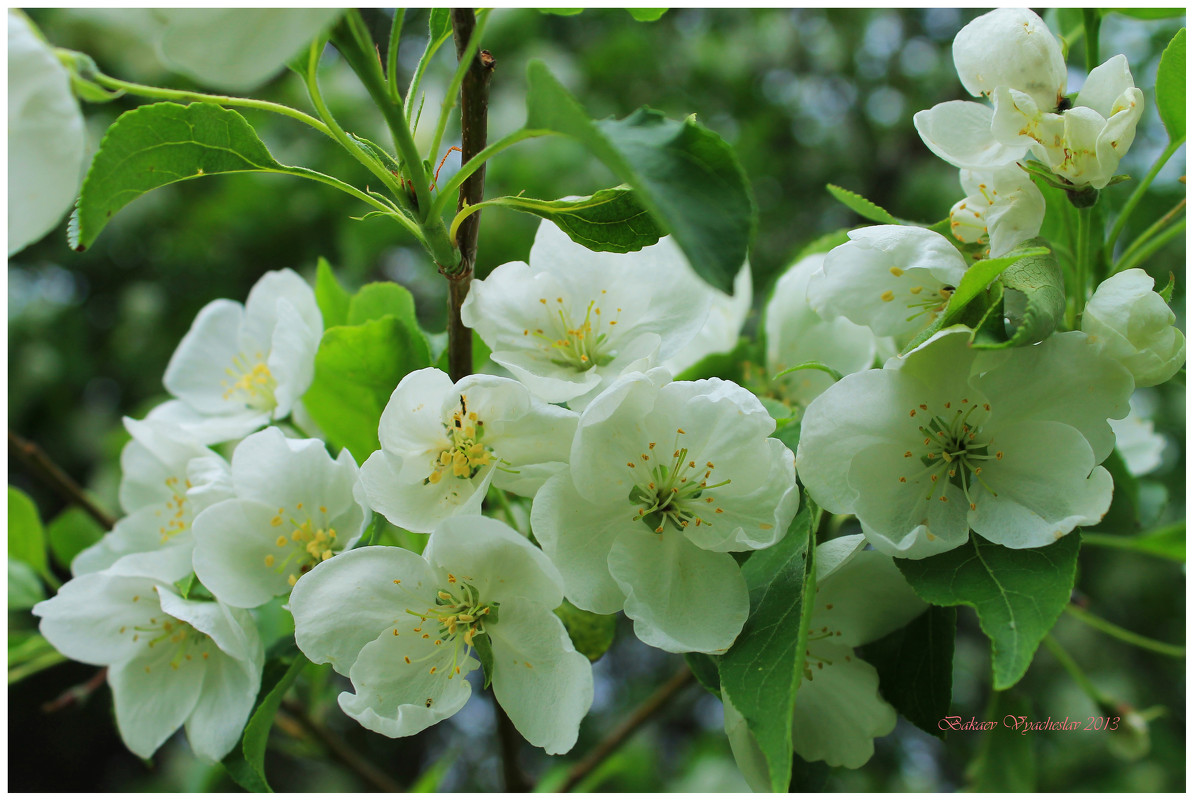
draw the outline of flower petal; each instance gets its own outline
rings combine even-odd
[[[927,610],[928,605],[917,596],[890,557],[876,551],[858,551],[846,560],[830,577],[819,581],[811,625],[815,631],[825,627],[842,634],[833,638],[833,643],[852,647],[866,644],[901,628]]]
[[[199,701],[185,723],[186,735],[193,751],[202,759],[212,762],[220,761],[236,745],[254,707],[261,680],[261,666],[259,662],[254,673],[251,665],[236,660],[221,653],[215,653],[207,660]]]
[[[277,508],[253,500],[233,499],[218,503],[199,514],[192,525],[195,537],[194,568],[199,579],[216,597],[233,606],[244,608],[254,608],[290,591],[286,558],[296,546],[284,535],[293,527],[272,526],[272,520],[277,516]],[[288,540],[280,546],[275,543],[276,537]]]
[[[853,769],[863,766],[874,753],[873,739],[892,732],[898,719],[895,710],[880,697],[877,671],[870,665],[853,655],[851,649],[840,646],[816,645],[807,663],[811,672],[811,679],[805,681],[797,694],[793,722],[793,742],[796,753],[808,761],[824,761],[831,766],[842,766]]]
[[[551,609],[563,602],[563,582],[559,572],[548,557],[525,538],[505,524],[495,519],[476,516],[448,518],[439,525],[428,542],[424,552],[427,562],[442,573],[450,573],[473,585],[483,601],[503,603],[513,598],[523,598]]]
[[[144,649],[130,661],[113,665],[109,668],[108,681],[112,691],[118,727],[127,747],[143,759],[149,759],[166,739],[186,721],[198,703],[206,669],[202,660],[182,660],[176,667],[171,663],[172,653],[168,648]]]
[[[240,352],[239,332],[244,318],[244,306],[231,300],[219,299],[209,303],[202,308],[170,359],[162,381],[170,394],[184,401],[198,411],[208,415],[227,413],[241,409],[244,405],[225,397],[229,380],[227,372]]]
[[[982,104],[968,101],[949,101],[918,112],[913,116],[914,126],[929,150],[955,167],[975,169],[989,169],[1016,161],[1025,156],[1027,146],[1006,145],[996,140],[992,132],[992,109]]]
[[[34,606],[31,612],[41,618],[39,628],[43,636],[66,657],[89,664],[108,665],[126,661],[134,657],[144,649],[144,643],[132,638],[135,627],[144,625],[158,611],[152,578],[123,576],[101,572],[82,575],[64,584],[55,596]]]

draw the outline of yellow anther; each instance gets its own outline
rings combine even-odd
[[[264,563],[266,567],[272,567],[275,562],[275,557],[271,554],[267,554],[264,558]]]
[[[885,302],[893,301],[895,296],[893,291],[887,290],[880,295],[880,299]]]
[[[904,274],[904,270],[897,266],[892,266],[889,270],[892,275],[896,277],[900,277]]]

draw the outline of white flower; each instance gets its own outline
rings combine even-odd
[[[204,761],[219,761],[237,742],[257,698],[264,656],[258,633],[249,614],[212,601],[183,600],[172,589],[168,580],[156,575],[144,575],[144,564],[127,574],[128,564],[120,562],[110,569],[81,576],[66,583],[53,598],[38,604],[32,611],[41,617],[40,633],[65,656],[84,663],[107,666],[119,730],[127,748],[146,760],[182,724],[192,748]]]
[[[1130,473],[1135,476],[1143,476],[1153,471],[1161,465],[1166,441],[1165,437],[1155,432],[1153,421],[1145,416],[1139,408],[1141,393],[1138,391],[1131,396],[1129,414],[1122,419],[1109,421],[1116,438],[1115,446]]]
[[[486,279],[473,282],[460,314],[464,323],[475,330],[492,351],[491,359],[509,370],[537,396],[550,403],[568,402],[571,407],[579,410],[614,379],[627,371],[648,369],[676,353],[700,331],[706,320],[714,290],[694,278],[681,251],[668,236],[637,252],[622,254],[594,252],[572,241],[552,223],[541,222],[528,263],[514,262],[498,266]]]
[[[73,205],[81,181],[85,158],[84,123],[79,105],[72,92],[69,72],[59,61],[50,47],[21,12],[10,9],[8,13],[8,252],[10,256],[39,239],[56,226]]]
[[[567,597],[578,607],[604,615],[623,609],[635,622],[635,634],[649,645],[675,652],[720,652],[730,647],[748,615],[746,584],[730,552],[770,547],[784,535],[799,503],[790,450],[770,435],[775,423],[754,395],[732,383],[718,379],[672,383],[663,367],[621,377],[585,409],[580,418],[568,470],[551,477],[535,497],[530,518],[535,536],[564,577]]]
[[[986,13],[973,20],[960,30],[953,42],[952,51],[955,67],[963,86],[971,95],[990,97],[999,86],[1012,87],[1031,96],[1040,108],[1055,110],[1066,90],[1067,70],[1059,42],[1040,17],[1029,9],[1005,8]]]
[[[1109,357],[1118,361],[1131,372],[1137,387],[1146,387],[1164,383],[1184,365],[1185,341],[1183,333],[1174,326],[1175,315],[1163,298],[1153,290],[1154,280],[1142,269],[1134,268],[1113,275],[1098,286],[1086,306],[1080,327]]]
[[[711,291],[712,300],[707,319],[701,330],[679,350],[660,364],[675,376],[709,356],[730,351],[738,343],[740,334],[751,307],[753,296],[753,284],[749,263],[744,263],[735,277],[732,295],[727,295],[706,285],[706,289]],[[690,270],[695,281],[703,281]]]
[[[871,330],[842,317],[825,320],[814,311],[807,298],[810,278],[824,266],[825,254],[813,254],[801,260],[789,268],[778,280],[765,310],[766,361],[769,377],[791,367],[808,362],[820,362],[844,375],[874,366],[880,342]],[[832,384],[833,380],[827,373],[814,369],[805,369],[783,376],[776,388],[787,401],[801,409]]]
[[[960,170],[960,182],[967,196],[953,207],[950,212],[951,232],[961,242],[989,244],[989,257],[998,259],[1021,243],[1038,235],[1043,222],[1046,208],[1045,199],[1028,174],[1021,168],[1013,164],[986,171]]]
[[[577,413],[534,399],[523,385],[509,378],[471,374],[455,384],[440,369],[428,368],[410,373],[402,379],[383,412],[379,428],[380,448],[361,466],[360,483],[369,504],[396,525],[414,532],[431,532],[446,516],[479,514],[489,485],[531,497],[549,476],[565,466],[576,425]]]
[[[238,439],[270,422],[287,417],[314,377],[314,359],[324,325],[311,287],[291,269],[267,272],[254,286],[245,305],[225,299],[210,302],[200,312],[170,360],[163,380],[167,390],[180,401],[167,403],[155,409],[150,418],[178,424],[205,443]]]
[[[880,695],[878,674],[872,666],[854,655],[854,648],[872,642],[906,625],[928,608],[926,604],[916,596],[890,557],[875,551],[862,551],[863,536],[855,535],[830,540],[816,547],[817,584],[803,679],[796,695],[792,727],[794,750],[802,759],[855,769],[865,764],[873,754],[873,739],[889,734],[895,728],[897,713]],[[739,711],[723,693],[726,731],[742,772],[757,792],[771,789],[758,747]]]
[[[354,545],[370,519],[369,511],[353,497],[358,470],[348,450],[342,450],[338,459],[332,461],[322,441],[287,439],[277,428],[270,428],[246,438],[237,447],[231,460],[232,482],[237,497],[214,504],[197,515],[192,524],[195,540],[194,569],[200,581],[219,599],[235,607],[253,608],[290,591],[299,577],[315,565]]]
[[[125,418],[123,423],[133,437],[121,452],[120,502],[127,515],[103,539],[76,555],[71,567],[75,576],[106,569],[119,559],[133,554],[131,564],[137,564],[139,559],[148,558],[160,566],[155,574],[174,581],[191,573],[194,542],[190,527],[195,515],[204,508],[233,495],[229,465],[225,460],[178,429],[163,423]]]
[[[542,553],[511,528],[490,518],[458,516],[446,520],[433,532],[423,556],[395,547],[374,546],[357,549],[316,567],[298,582],[290,599],[299,647],[315,663],[330,662],[335,670],[351,679],[355,693],[340,694],[341,708],[365,727],[391,737],[410,736],[458,712],[471,695],[467,674],[480,664],[469,653],[487,645],[492,654],[492,679],[495,695],[521,734],[531,743],[553,754],[568,752],[575,743],[580,722],[593,702],[593,682],[589,660],[575,651],[561,622],[552,612],[563,600],[561,576]]]
[[[955,246],[942,236],[926,229],[899,225],[877,225],[849,231],[850,241],[829,251],[821,268],[809,278],[807,294],[809,304],[825,319],[842,316],[857,324],[867,326],[878,336],[903,336],[925,327],[945,306],[967,268],[965,260]]]
[[[969,330],[957,325],[941,332],[905,357],[889,360],[884,368],[847,376],[814,401],[805,414],[795,461],[812,500],[831,512],[856,514],[869,541],[882,552],[907,558],[921,558],[962,545],[971,529],[991,541],[1014,549],[1047,546],[1077,526],[1097,523],[1110,505],[1112,481],[1106,470],[1097,466],[1114,447],[1108,418],[1125,416],[1132,387],[1129,374],[1074,332],[1054,335],[1036,346],[978,353],[967,346]]]

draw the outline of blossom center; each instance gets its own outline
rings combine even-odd
[[[170,499],[166,501],[164,511],[167,518],[159,529],[161,536],[161,543],[165,543],[175,536],[185,531],[189,527],[190,519],[186,503],[186,492],[193,486],[189,480],[181,480],[176,475],[165,479],[165,484],[171,495]],[[163,517],[163,510],[157,510],[154,516]]]
[[[497,623],[500,604],[485,602],[476,588],[449,572],[448,587],[437,591],[434,606],[421,611],[406,609],[407,613],[419,619],[411,632],[422,640],[430,640],[436,649],[414,660],[409,654],[403,657],[404,664],[410,665],[433,659],[439,655],[439,648],[451,642],[453,650],[452,662],[447,672],[451,675],[461,674],[462,644],[466,655],[468,647],[476,648],[475,639],[486,633],[486,627]],[[436,674],[440,669],[438,664],[429,667],[429,674]],[[398,628],[393,628],[393,636],[402,636]],[[428,697],[426,706],[430,707],[434,700]]]
[[[541,304],[555,308],[544,328],[523,330],[524,336],[533,336],[543,342],[550,360],[554,364],[584,372],[596,366],[602,366],[612,361],[616,354],[610,347],[609,335],[604,326],[611,327],[617,325],[616,312],[613,319],[604,316],[597,300],[590,300],[585,310],[584,317],[578,321],[574,321],[571,312],[566,306],[562,297],[556,297],[552,303],[546,298],[538,298]]]
[[[228,400],[234,399],[244,403],[252,408],[264,411],[273,409],[277,404],[275,393],[277,382],[266,363],[263,354],[257,351],[252,361],[242,353],[234,357],[231,365],[225,371],[229,378],[220,382],[224,388],[223,399]]]
[[[271,520],[271,527],[281,529],[274,542],[274,547],[279,553],[268,553],[264,558],[264,566],[279,574],[286,573],[289,585],[293,587],[299,578],[319,563],[332,557],[337,533],[327,520],[327,508],[323,506],[318,507],[322,523],[315,523],[309,514],[304,511],[304,504],[299,502],[291,515],[283,506],[279,508],[276,515]],[[285,527],[289,523],[290,534],[285,534]]]
[[[730,479],[708,484],[716,465],[711,460],[698,467],[696,458],[690,458],[689,449],[680,445],[680,437],[687,432],[678,427],[671,458],[661,457],[654,442],[649,442],[646,449],[626,463],[635,473],[635,483],[629,494],[629,501],[638,509],[632,520],[643,521],[654,533],[662,534],[667,524],[679,531],[690,526],[711,525],[708,518],[724,512],[709,491],[730,484]]]
[[[196,655],[205,661],[210,655],[210,637],[187,623],[159,611],[144,623],[132,626],[124,625],[119,628],[118,634],[130,637],[132,641],[151,649],[160,647],[173,650],[169,664],[174,671],[186,662],[193,661]],[[139,603],[143,597],[135,594],[132,599],[134,603]],[[152,672],[151,665],[144,668],[146,673]],[[145,598],[145,601],[151,602],[155,599]]]
[[[461,394],[459,407],[453,414],[451,421],[444,425],[448,445],[443,448],[433,462],[431,471],[423,484],[438,484],[448,471],[456,478],[471,479],[484,467],[492,463],[492,449],[482,443],[485,433],[484,423],[475,412],[468,411],[466,396]]]
[[[982,426],[990,412],[990,404],[971,403],[968,398],[961,398],[959,403],[945,401],[938,409],[923,403],[909,412],[910,418],[919,418],[917,429],[922,438],[921,447],[904,452],[904,458],[911,460],[918,458],[923,468],[912,475],[899,475],[900,483],[918,483],[923,477],[928,476],[928,500],[936,494],[941,502],[950,501],[942,485],[938,489],[938,483],[943,480],[961,489],[972,511],[976,506],[970,490],[978,483],[994,494],[982,479],[983,465],[990,460],[1001,460],[1004,455],[1002,451],[991,452],[991,437],[983,437]]]
[[[912,312],[905,320],[911,321],[923,315],[927,315],[930,320],[945,309],[956,288],[950,285],[944,285],[934,290],[927,291],[923,285],[915,285],[907,288],[902,294],[906,297],[900,297],[899,302]],[[880,300],[885,303],[897,302],[898,295],[891,289],[880,292]],[[892,267],[890,272],[898,278],[905,272],[900,267]]]

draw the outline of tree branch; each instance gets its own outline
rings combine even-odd
[[[521,736],[495,696],[491,695],[497,722],[497,730],[499,738],[503,776],[504,791],[523,793],[532,791],[532,784],[520,767],[518,760],[518,753]]]
[[[84,683],[70,687],[53,700],[42,705],[42,713],[51,714],[84,700],[99,688],[107,678],[108,668],[104,667]]]
[[[455,241],[462,257],[454,269],[443,271],[449,282],[448,349],[450,375],[455,382],[472,372],[472,332],[460,321],[460,309],[467,295],[475,264],[480,217],[479,213],[469,216],[460,227]],[[461,106],[462,166],[483,150],[487,141],[487,117],[490,81],[495,64],[492,54],[482,49],[474,56],[461,84]],[[476,18],[472,9],[452,9],[453,32],[458,58],[465,58],[470,51],[469,44],[476,27]],[[457,210],[479,202],[483,199],[485,169],[482,165],[460,187]]]
[[[69,503],[80,507],[106,530],[111,530],[117,522],[114,518],[102,510],[88,498],[82,488],[36,444],[22,438],[10,429],[8,433],[9,451],[14,456]]]
[[[400,793],[405,791],[394,780],[375,765],[360,755],[334,733],[322,725],[311,719],[302,705],[290,699],[284,699],[281,704],[284,711],[292,717],[306,730],[322,743],[337,761],[379,792]]]
[[[687,666],[683,665],[671,678],[637,708],[616,728],[611,732],[579,762],[570,770],[563,784],[558,788],[558,792],[570,792],[616,750],[624,744],[636,730],[694,680],[694,676]]]

